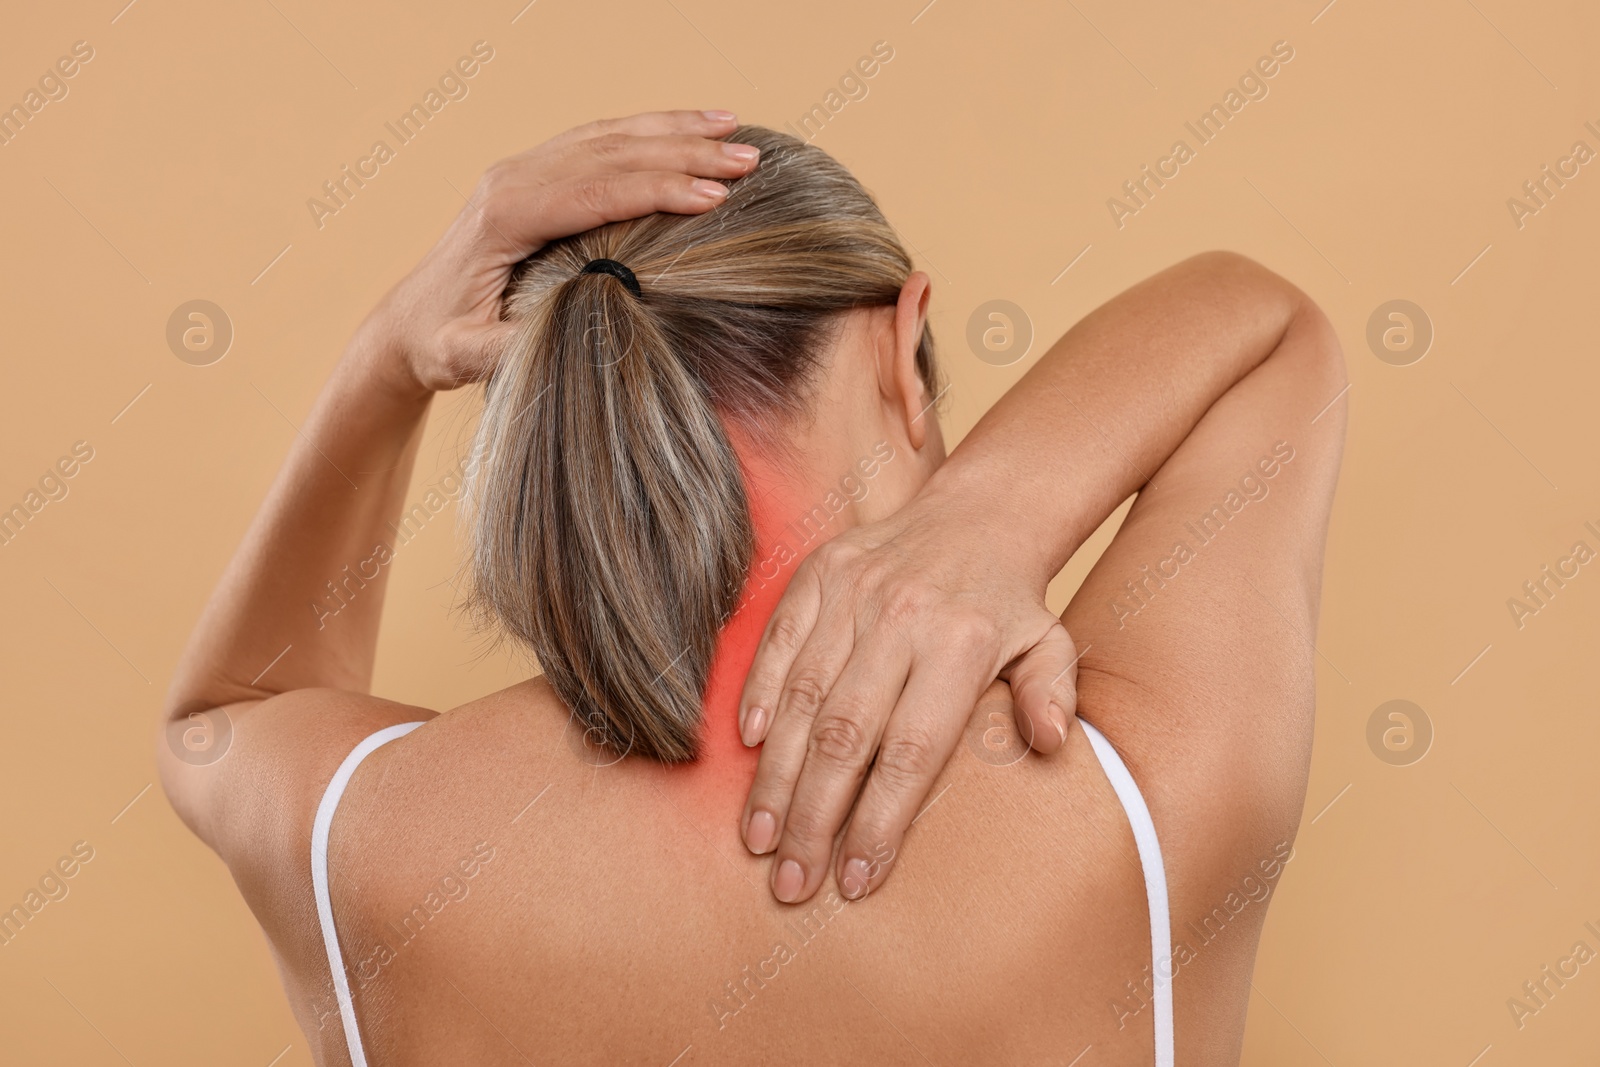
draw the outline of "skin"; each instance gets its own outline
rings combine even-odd
[[[1302,293],[1237,256],[1213,253],[1158,275],[1094,312],[1058,343],[978,424],[910,505],[887,521],[838,537],[805,561],[763,637],[740,702],[745,742],[765,744],[743,817],[743,838],[753,853],[774,853],[772,892],[786,903],[808,899],[822,883],[831,858],[847,895],[862,894],[888,878],[892,863],[864,872],[874,848],[896,848],[956,743],[972,703],[996,677],[1009,679],[1022,735],[1041,753],[1054,752],[1077,703],[1078,645],[1043,607],[1047,584],[1117,505],[1142,487],[1222,395],[1268,355],[1265,339],[1321,316]],[[1211,302],[1245,285],[1259,286],[1266,308]],[[902,294],[899,321],[906,321],[911,291]]]
[[[1266,894],[1282,872],[1303,802],[1314,698],[1312,651],[1325,531],[1343,438],[1343,362],[1327,319],[1292,285],[1238,255],[1208,253],[1154,276],[1095,311],[1059,341],[948,458],[912,360],[928,304],[926,275],[911,275],[896,306],[849,312],[820,370],[815,410],[785,433],[799,462],[778,462],[739,439],[762,561],[793,537],[788,525],[881,447],[893,452],[825,533],[764,579],[722,633],[705,703],[705,758],[684,767],[595,757],[540,677],[441,714],[369,695],[386,566],[329,619],[308,610],[347,565],[368,558],[401,510],[431,393],[485,376],[507,335],[497,307],[511,265],[546,240],[642,212],[714,210],[694,179],[738,176],[750,167],[718,143],[734,118],[690,111],[584,126],[492,169],[444,239],[357,330],[197,627],[173,684],[157,750],[164,785],[176,811],[227,864],[264,930],[318,1064],[348,1063],[312,902],[308,839],[317,802],[334,769],[363,737],[394,722],[425,724],[370,756],[351,781],[331,834],[332,897],[369,1057],[378,1063],[683,1062],[1066,1062],[1092,1044],[1096,1063],[1149,1063],[1151,1014],[1137,992],[1149,959],[1149,919],[1128,823],[1086,741],[1071,723],[1040,744],[1050,702],[1097,724],[1118,748],[1147,799],[1167,857],[1174,938],[1197,946],[1174,986],[1181,1062],[1236,1063]],[[1109,605],[1281,441],[1293,451],[1252,499],[1135,613]],[[1133,509],[1061,620],[1040,621],[1044,581],[1133,490]],[[220,759],[184,760],[174,739],[211,708],[226,714],[232,738]],[[756,809],[773,812],[777,863],[743,850]],[[829,793],[852,782],[867,784],[837,853],[830,829],[845,813]],[[764,747],[747,747],[752,708],[771,704]],[[789,860],[803,870],[798,890],[779,884]],[[808,669],[825,684],[788,685]]]

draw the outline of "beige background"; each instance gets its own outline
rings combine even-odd
[[[152,727],[174,657],[344,340],[371,303],[434,241],[485,164],[586,119],[668,106],[723,107],[773,127],[800,118],[879,39],[895,56],[816,137],[872,187],[935,281],[934,323],[951,377],[946,426],[958,437],[1074,319],[1135,280],[1197,250],[1227,246],[1257,257],[1313,293],[1340,329],[1350,367],[1350,442],[1330,538],[1320,634],[1318,742],[1299,847],[1268,920],[1251,1001],[1245,1064],[1513,1064],[1590,1063],[1600,1029],[1600,963],[1585,967],[1519,1030],[1505,1002],[1600,923],[1596,764],[1600,566],[1587,567],[1519,631],[1505,602],[1600,522],[1594,281],[1600,166],[1589,165],[1519,230],[1505,202],[1600,123],[1592,5],[1469,0],[1400,5],[1351,0],[1213,5],[913,0],[771,7],[716,0],[367,5],[98,0],[94,4],[10,5],[0,39],[0,105],[17,101],[79,39],[96,54],[0,153],[0,301],[8,378],[0,426],[0,508],[16,502],[80,439],[95,456],[0,554],[1,806],[0,904],[10,906],[80,839],[96,855],[0,954],[0,1059],[7,1063],[308,1065],[263,941],[223,868],[176,820],[153,782]],[[448,613],[455,539],[441,519],[396,564],[376,687],[381,694],[447,707],[517,676]],[[317,229],[305,203],[480,39],[495,59],[336,216]],[[1121,230],[1105,204],[1280,39],[1295,58]],[[1040,339],[1027,360],[1002,369],[980,362],[963,342],[968,315],[992,298],[1024,307]],[[169,314],[196,297],[222,305],[237,333],[227,357],[201,368],[177,360],[164,339]],[[1381,363],[1364,340],[1373,309],[1400,297],[1422,306],[1437,332],[1425,359],[1404,368]],[[1427,757],[1409,766],[1386,765],[1367,745],[1368,716],[1395,697],[1418,703],[1436,731]],[[452,462],[471,408],[453,400],[435,413],[413,497]],[[1080,558],[1053,591],[1060,602],[1086,565]]]

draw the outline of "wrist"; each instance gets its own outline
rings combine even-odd
[[[363,389],[391,398],[400,404],[425,405],[435,391],[417,377],[405,346],[401,343],[397,332],[390,327],[380,313],[375,312],[357,330],[346,347],[340,367],[361,380]]]
[[[1073,548],[1066,543],[1067,523],[1060,521],[1044,501],[1024,499],[1011,472],[963,455],[958,447],[930,478],[914,504],[931,522],[961,530],[964,536],[1008,576],[1016,578],[1041,594],[1066,562]]]

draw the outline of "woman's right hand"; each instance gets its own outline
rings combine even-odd
[[[854,899],[881,884],[936,778],[948,762],[980,696],[998,678],[1009,680],[1019,735],[1041,754],[1059,750],[1076,707],[1076,646],[1059,619],[1044,604],[1049,573],[1031,566],[1014,528],[997,530],[982,506],[930,483],[915,500],[881,521],[845,531],[813,552],[798,569],[765,631],[741,699],[741,732],[746,745],[764,744],[742,822],[743,837],[752,852],[773,853],[772,890],[781,902],[807,900],[823,883],[840,829],[847,826],[838,850],[836,880],[845,896]]]
[[[748,174],[759,160],[756,148],[720,141],[738,127],[730,111],[684,111],[648,113],[582,125],[488,168],[464,208],[435,247],[382,301],[361,329],[384,351],[400,358],[405,385],[422,393],[450,389],[487,378],[515,327],[501,320],[501,299],[514,266],[548,242],[611,222],[662,212],[698,215],[722,203],[728,192],[723,182]]]
[[[787,903],[811,898],[831,870],[844,895],[856,897],[882,884],[937,775],[948,760],[979,696],[996,676],[1010,680],[1021,738],[1042,752],[1059,748],[1076,707],[1077,646],[1044,604],[1045,586],[1125,499],[1154,487],[1147,472],[1161,468],[1220,399],[1282,346],[1332,355],[1337,371],[1311,378],[1329,404],[1342,396],[1343,373],[1331,327],[1303,292],[1259,264],[1232,252],[1196,255],[1135,285],[1080,320],[988,411],[912,501],[885,521],[847,531],[809,556],[782,597],[751,668],[740,706],[745,743],[765,743],[742,823],[744,841],[756,854],[773,854],[773,894]],[[1257,441],[1240,439],[1232,442],[1249,464]],[[1149,566],[1126,575],[1129,590]]]

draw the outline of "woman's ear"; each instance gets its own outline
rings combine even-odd
[[[927,421],[935,398],[930,395],[917,366],[917,352],[926,326],[931,290],[931,279],[925,272],[915,271],[908,277],[901,290],[896,304],[890,350],[884,353],[888,366],[880,365],[880,383],[886,398],[903,418],[910,446],[920,451],[927,438]]]

